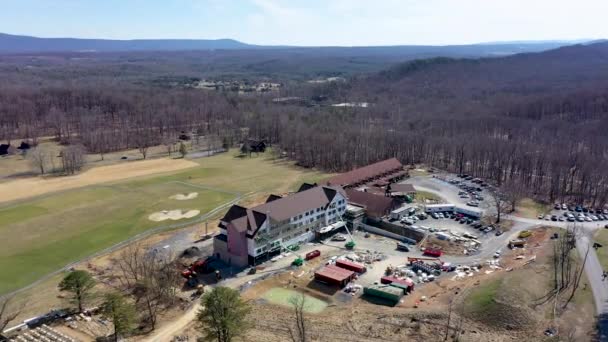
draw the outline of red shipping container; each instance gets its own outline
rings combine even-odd
[[[440,257],[442,254],[442,250],[433,248],[426,248],[423,254],[426,255],[436,257]]]
[[[319,256],[320,256],[321,252],[318,250],[313,250],[305,255],[305,259],[308,260],[310,260]]]
[[[359,273],[363,273],[366,271],[366,267],[364,265],[357,263],[352,262],[348,260],[342,259],[338,259],[340,260],[336,260],[336,266],[349,270]]]

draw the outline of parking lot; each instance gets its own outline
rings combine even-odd
[[[570,205],[558,203],[556,203],[550,213],[538,215],[538,219],[542,219],[547,221],[572,222],[576,222],[580,223],[587,222],[603,222],[608,223],[608,209],[593,209],[581,206]]]

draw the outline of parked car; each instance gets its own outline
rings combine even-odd
[[[334,235],[331,239],[331,241],[346,241],[346,237],[345,237],[342,235]]]
[[[570,222],[572,222],[576,221],[575,217],[571,216],[570,216],[566,219]]]
[[[566,220],[567,219],[563,216],[560,216],[558,220],[558,221],[562,222]]]
[[[497,230],[495,234],[496,236],[500,236],[504,233],[500,230]]]
[[[551,215],[547,215],[543,218],[546,220],[551,220]]]
[[[401,251],[408,252],[410,251],[410,249],[408,245],[402,242],[397,242],[397,249]]]
[[[543,214],[539,214],[537,218],[539,219],[543,219],[544,217],[544,215]]]
[[[567,210],[568,208],[566,204],[564,203],[561,204],[561,209],[563,210]]]
[[[554,209],[559,210],[561,209],[561,205],[558,203],[557,202],[554,206]]]
[[[436,214],[438,213],[432,213],[431,216],[432,218],[437,219],[440,217]]]
[[[558,219],[556,215],[552,215],[551,217],[551,221],[557,221]]]
[[[585,221],[590,222],[594,221],[590,218],[592,217],[587,217],[589,216],[585,217]]]

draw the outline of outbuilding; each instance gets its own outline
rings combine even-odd
[[[315,280],[333,285],[337,285],[341,287],[345,287],[355,276],[355,272],[333,265],[327,265],[320,269],[315,272],[314,276]]]

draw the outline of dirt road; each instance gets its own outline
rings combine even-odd
[[[168,323],[168,324],[157,329],[153,335],[147,337],[142,341],[159,342],[164,342],[171,341],[173,337],[181,334],[185,330],[188,325],[193,323],[200,308],[200,304],[197,304],[184,313],[183,315],[176,320]]]

